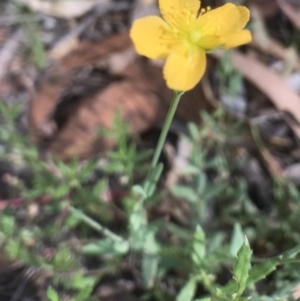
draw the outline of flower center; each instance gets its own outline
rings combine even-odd
[[[199,42],[203,37],[203,33],[201,29],[198,24],[197,19],[207,12],[211,9],[210,7],[199,9],[197,13],[193,12],[188,5],[184,5],[181,11],[176,10],[175,7],[170,7],[170,10],[166,11],[162,11],[163,17],[170,27],[167,29],[161,28],[160,40],[170,49],[175,46],[183,46],[184,49],[190,51],[197,51],[199,48]]]
[[[202,35],[201,31],[200,31],[196,29],[192,30],[189,33],[189,42],[192,44],[194,44],[198,42]]]

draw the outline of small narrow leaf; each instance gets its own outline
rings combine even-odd
[[[239,223],[235,223],[234,226],[233,233],[230,246],[230,254],[233,256],[237,256],[238,250],[240,249],[244,242],[244,235],[240,224]]]
[[[194,141],[198,141],[200,137],[199,128],[193,123],[188,123],[187,128],[188,126],[189,133],[191,137]]]
[[[237,257],[237,259],[235,264],[233,273],[236,281],[237,281],[238,285],[238,291],[236,292],[237,296],[240,296],[243,292],[246,286],[248,278],[250,268],[250,264],[252,251],[249,245],[249,243],[246,237],[245,238],[245,242],[242,246],[238,252]]]
[[[81,250],[83,254],[91,255],[104,256],[108,256],[119,255],[127,253],[129,246],[128,248],[128,243],[123,241],[117,242],[114,241],[109,238],[105,238],[105,239],[94,242],[83,246]]]
[[[154,284],[157,275],[159,259],[158,253],[159,251],[159,247],[156,241],[155,236],[155,231],[151,231],[147,233],[144,244],[144,250],[142,260],[142,272],[143,278],[145,285],[147,288],[151,288]]]
[[[260,280],[265,278],[268,275],[275,270],[276,270],[277,265],[281,263],[280,262],[278,259],[268,259],[262,263],[255,266],[250,270],[249,275],[247,282],[247,286],[248,285],[254,284]]]
[[[142,196],[143,199],[146,199],[147,197],[146,193],[143,187],[139,185],[134,185],[132,188],[133,192]]]
[[[282,263],[283,263],[287,260],[293,259],[300,251],[300,245],[299,245],[295,247],[287,251],[286,251],[281,255],[278,257],[280,258]]]
[[[175,197],[186,200],[192,203],[196,203],[196,202],[198,199],[198,197],[196,193],[191,187],[180,185],[176,185],[171,188],[171,192]]]
[[[205,234],[200,225],[198,225],[196,229],[194,234],[193,245],[193,249],[192,258],[195,264],[199,266],[203,261],[205,254]]]
[[[188,165],[184,167],[183,167],[180,172],[183,175],[196,175],[200,172],[200,168],[198,166]]]
[[[60,301],[60,299],[56,291],[51,287],[50,286],[47,290],[47,293],[46,293],[49,300],[52,301]]]
[[[236,281],[232,280],[231,280],[225,285],[226,286],[222,288],[221,292],[225,295],[232,295],[237,291],[238,287],[238,285]]]
[[[180,291],[176,299],[176,301],[192,301],[195,294],[197,282],[195,278],[191,278]]]
[[[145,286],[148,288],[149,288],[153,287],[155,279],[156,279],[158,268],[158,262],[159,262],[157,254],[153,254],[143,253],[142,262],[142,274]]]
[[[122,241],[118,242],[114,242],[114,249],[116,253],[121,255],[122,254],[126,254],[129,250],[129,245],[127,241]]]

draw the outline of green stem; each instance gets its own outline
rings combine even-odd
[[[175,113],[179,103],[180,99],[184,92],[174,91],[174,92],[171,104],[164,123],[155,151],[152,161],[151,166],[152,169],[156,167],[157,164],[164,145],[166,138],[168,132]]]
[[[166,138],[168,132],[175,113],[179,103],[180,99],[184,92],[173,91],[174,93],[167,115],[165,119],[161,133],[155,150],[150,169],[144,181],[143,188],[146,195],[140,199],[140,207],[144,201],[152,195],[156,188],[157,182],[159,179],[163,169],[163,163],[157,164],[162,151]]]
[[[71,206],[69,209],[74,215],[75,216],[87,224],[92,228],[96,230],[101,233],[107,237],[111,238],[113,241],[118,242],[125,242],[123,238],[115,234],[92,219],[86,215],[82,212],[78,210]]]

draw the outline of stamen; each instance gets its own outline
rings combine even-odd
[[[168,24],[168,28],[164,27],[161,27],[159,36],[160,44],[166,46],[164,47],[172,48],[176,45],[184,45],[184,48],[190,48],[194,49],[197,45],[198,41],[202,35],[202,34],[198,27],[197,20],[197,15],[195,15],[195,11],[192,11],[190,5],[186,3],[182,2],[181,11],[176,10],[174,6],[171,7],[167,10],[163,10],[162,14]],[[199,7],[200,14],[203,14],[210,10],[210,7],[200,9]]]
[[[175,9],[173,8],[175,7],[171,7],[170,10],[171,11],[162,11],[163,16],[165,17],[167,22],[173,27],[175,27],[180,28],[182,19],[180,15],[178,19],[178,17]]]
[[[205,7],[207,8],[202,8],[199,13],[198,18],[200,17],[204,14],[211,10],[211,7],[209,6]]]
[[[176,36],[175,38],[174,32],[170,31],[169,31],[165,28],[164,27],[160,27],[159,30],[160,30],[159,39],[160,41],[160,45],[163,45],[170,49],[177,41]]]

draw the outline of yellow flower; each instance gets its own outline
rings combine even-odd
[[[138,53],[152,59],[167,58],[163,73],[169,88],[180,91],[186,91],[192,89],[199,82],[203,75],[206,67],[206,52],[219,48],[225,49],[234,47],[251,42],[251,35],[250,31],[243,29],[249,20],[250,14],[248,9],[243,6],[238,6],[228,3],[218,8],[211,10],[209,8],[200,10],[201,1],[197,0],[159,0],[160,10],[163,18],[156,16],[148,16],[137,20],[133,23],[130,34]]]

